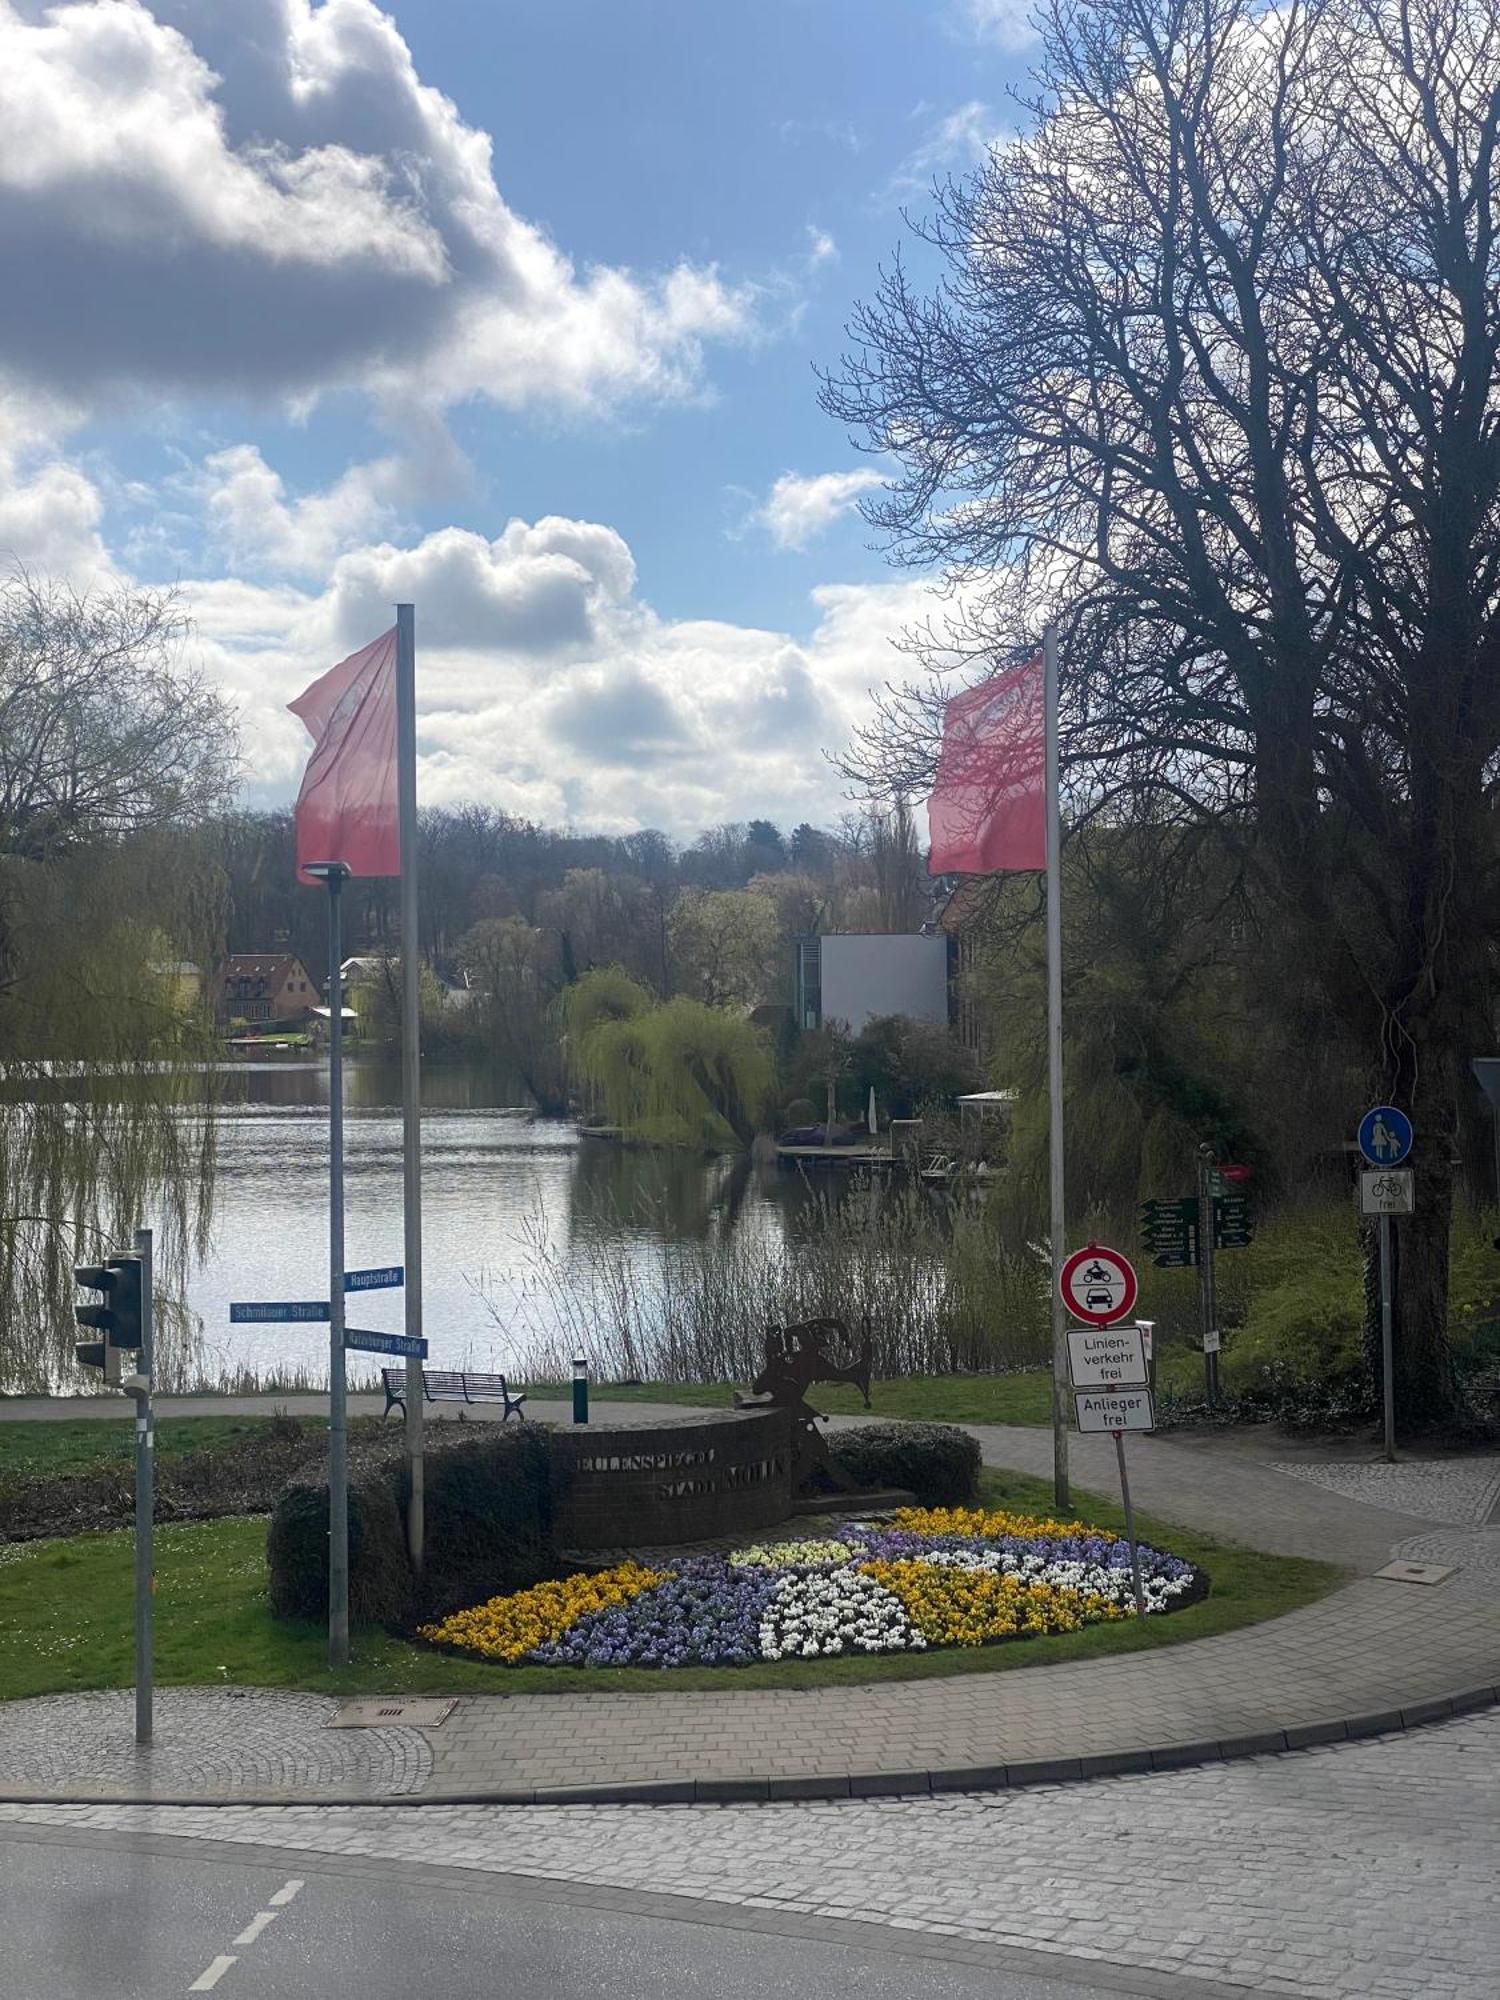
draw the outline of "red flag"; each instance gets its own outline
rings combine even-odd
[[[400,873],[397,760],[396,633],[394,627],[317,679],[288,707],[301,718],[315,740],[295,809],[297,873],[311,862],[343,861],[355,876],[394,876]]]
[[[936,782],[929,803],[930,873],[937,874],[1043,869],[1046,863],[1044,659],[1041,653],[957,696],[946,703]]]

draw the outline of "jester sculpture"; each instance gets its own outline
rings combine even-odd
[[[807,1402],[807,1390],[815,1383],[848,1383],[860,1389],[866,1408],[870,1407],[872,1345],[867,1314],[855,1360],[836,1358],[855,1351],[846,1322],[829,1316],[766,1329],[764,1368],[753,1382],[751,1397],[735,1397],[740,1408],[773,1407],[790,1409],[795,1420],[796,1484],[805,1489],[820,1472],[839,1490],[852,1490],[853,1483],[831,1459],[817,1429],[817,1421],[827,1419]]]

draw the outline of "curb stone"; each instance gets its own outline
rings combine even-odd
[[[330,1793],[311,1799],[294,1790],[209,1795],[143,1790],[103,1794],[82,1790],[0,1789],[0,1805],[140,1805],[218,1808],[265,1806],[419,1808],[426,1806],[656,1804],[732,1804],[920,1795],[929,1793],[998,1791],[1032,1785],[1054,1786],[1120,1775],[1156,1773],[1410,1731],[1500,1705],[1500,1684],[1484,1684],[1404,1708],[1313,1722],[1252,1735],[1058,1759],[1020,1760],[1006,1764],[883,1773],[871,1772],[762,1778],[753,1776],[465,1790],[452,1788],[415,1794]]]

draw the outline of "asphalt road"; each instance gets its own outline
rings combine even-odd
[[[1090,1985],[1007,1964],[1003,1955],[933,1937],[911,1938],[856,1926],[505,1877],[285,1851],[173,1840],[151,1835],[17,1826],[0,1828],[0,1989],[17,2000],[159,2000],[211,1990],[223,2000],[456,2000],[503,1995],[512,2000],[685,2000],[830,2000],[845,1994],[880,2000],[1094,2000],[1111,1991],[1186,1996],[1208,1988],[1126,1974],[1116,1986],[1104,1968]]]

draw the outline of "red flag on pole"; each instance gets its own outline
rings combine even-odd
[[[295,808],[297,873],[311,862],[343,861],[354,876],[397,876],[401,871],[398,813],[396,659],[396,631],[394,627],[313,682],[288,708],[302,719],[315,741]]]
[[[1046,866],[1045,697],[1044,659],[1041,653],[953,698],[945,706],[936,782],[929,802],[930,872],[934,874],[1038,870]]]

